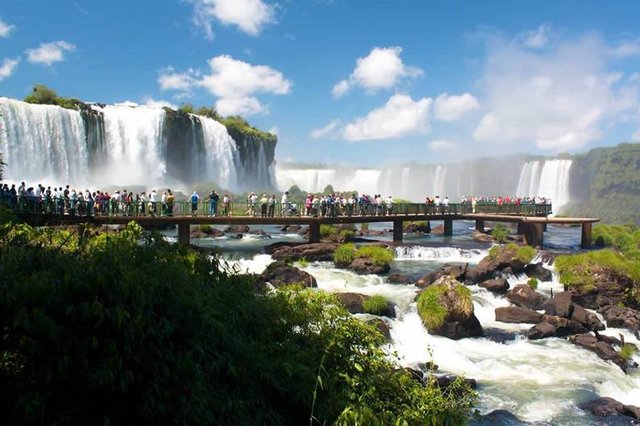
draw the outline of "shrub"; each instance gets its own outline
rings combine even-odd
[[[199,230],[204,233],[207,234],[209,234],[213,232],[213,228],[211,225],[207,224],[203,224],[199,225]]]
[[[499,243],[503,243],[506,241],[507,237],[509,234],[509,229],[500,223],[497,223],[492,231],[491,230],[491,235],[494,240],[495,241]]]
[[[308,267],[309,263],[305,257],[303,257],[298,260],[298,264],[300,268],[304,268]]]
[[[619,353],[620,357],[626,362],[629,361],[636,352],[637,351],[635,346],[630,344],[624,344],[620,349],[618,353]]]
[[[640,228],[635,225],[610,225],[598,224],[593,229],[592,239],[595,244],[599,246],[609,246],[619,249],[628,259],[640,260]]]
[[[443,324],[447,314],[445,306],[440,302],[440,296],[446,292],[446,286],[437,284],[428,287],[418,296],[417,303],[418,312],[425,326],[430,330],[439,328]]]
[[[326,238],[334,235],[337,234],[337,230],[334,226],[325,224],[321,224],[320,227],[320,237],[322,238]]]
[[[355,232],[352,230],[346,229],[342,229],[339,234],[343,240],[347,241],[351,239],[355,236]]]
[[[356,258],[357,251],[354,244],[349,243],[341,245],[335,250],[334,255],[334,263],[341,266],[348,265]]]
[[[379,295],[375,295],[363,301],[363,307],[365,312],[374,315],[381,315],[388,311],[387,310],[389,302],[384,296]]]
[[[390,250],[384,247],[370,245],[368,246],[363,246],[358,249],[356,257],[365,257],[370,259],[375,265],[380,266],[384,266],[388,265],[392,262],[394,257],[394,253]]]
[[[516,246],[516,252],[514,258],[525,264],[530,263],[536,255],[537,252],[535,248],[530,246],[526,245],[524,246]]]
[[[532,277],[527,281],[527,285],[533,290],[537,290],[539,282],[537,278],[533,277]]]

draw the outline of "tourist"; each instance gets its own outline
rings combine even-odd
[[[268,201],[268,217],[274,217],[275,208],[276,202],[276,198],[275,194],[272,194]]]
[[[260,200],[261,210],[261,217],[267,217],[268,207],[268,198],[266,193],[263,193],[263,194]]]
[[[151,206],[150,213],[154,216],[157,212],[157,193],[155,189],[153,189],[149,197],[150,205]]]
[[[167,206],[167,213],[169,216],[173,216],[175,197],[172,192],[171,189],[167,189],[167,196],[166,200]]]
[[[213,217],[214,215],[214,204],[215,206],[214,197],[214,191],[211,191],[208,196],[209,206],[208,216]]]
[[[217,211],[219,199],[220,198],[218,193],[214,190],[213,193],[212,205],[213,211],[213,216],[215,216],[217,215]]]
[[[223,209],[223,215],[225,216],[229,216],[231,212],[230,204],[231,202],[229,197],[228,194],[224,194],[223,199],[222,205]]]
[[[285,191],[281,199],[281,216],[285,216],[288,214],[289,204],[288,198],[289,192]]]
[[[191,204],[191,215],[195,217],[196,215],[197,217],[198,203],[200,198],[195,189],[189,199]]]

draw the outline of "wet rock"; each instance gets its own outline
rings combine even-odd
[[[302,226],[301,225],[293,224],[291,225],[285,225],[281,227],[281,231],[284,232],[297,232],[301,230],[302,228]]]
[[[413,280],[409,277],[405,275],[401,274],[392,274],[387,277],[387,281],[390,283],[395,284],[412,284]]]
[[[276,261],[267,266],[260,276],[259,282],[264,283],[268,282],[275,287],[279,287],[290,284],[299,284],[305,287],[317,287],[317,282],[315,278],[306,272],[301,270],[294,266],[288,265],[281,261]]]
[[[589,412],[598,417],[619,416],[626,416],[636,420],[640,418],[640,408],[635,406],[625,405],[609,397],[602,397],[581,404],[578,406],[582,409]]]
[[[227,233],[232,234],[243,233],[247,233],[251,230],[250,229],[248,225],[231,225],[226,228],[224,232]]]
[[[410,377],[417,382],[423,385],[425,384],[425,377],[424,373],[420,370],[415,368],[408,367],[404,367],[404,370],[409,373]]]
[[[527,425],[531,423],[524,422],[512,413],[506,410],[495,410],[483,415],[481,415],[474,418],[471,424],[478,426],[487,426],[504,425],[506,426]]]
[[[485,242],[489,243],[493,241],[491,235],[475,230],[471,235],[471,236],[474,241],[481,242]]]
[[[257,235],[267,237],[269,237],[269,234],[267,233],[262,229],[250,229],[249,232],[249,234],[253,235]]]
[[[381,333],[386,338],[384,339],[388,342],[392,341],[391,340],[390,328],[387,322],[379,318],[375,318],[373,319],[367,320],[367,323],[369,323],[375,326]]]
[[[281,244],[276,244],[266,247],[265,248],[265,252],[272,255],[275,260],[284,260],[289,259],[295,261],[299,260],[303,258],[309,261],[333,261],[333,254],[338,245],[339,244],[333,243],[291,244],[289,243]]]
[[[440,235],[444,234],[444,225],[439,225],[431,229],[431,234]]]
[[[576,334],[586,333],[587,329],[579,323],[575,321],[555,316],[551,316],[545,315],[540,323],[530,329],[528,333],[528,337],[530,340],[534,340],[551,337],[564,337]]]
[[[370,298],[369,296],[358,293],[348,292],[340,292],[338,293],[334,293],[340,303],[352,314],[365,313],[364,306],[364,301]]]
[[[517,259],[514,258],[516,254],[517,249],[502,247],[494,256],[488,255],[479,262],[478,267],[483,269],[495,271],[501,271],[507,268],[511,268],[510,271],[515,274],[523,272],[525,264]]]
[[[605,329],[605,327],[595,314],[586,310],[586,309],[579,305],[574,305],[574,309],[571,316],[571,319],[583,325],[587,330],[596,331],[601,331]]]
[[[190,238],[215,238],[222,237],[225,235],[223,231],[212,227],[208,228],[206,227],[204,228],[198,227],[195,228],[190,231]]]
[[[439,376],[435,378],[437,386],[445,392],[449,391],[454,382],[459,378],[459,376],[453,375],[442,375],[444,376]],[[463,378],[463,381],[472,389],[477,389],[477,382],[475,379],[471,379]]]
[[[531,309],[517,306],[510,306],[508,307],[500,307],[495,309],[496,322],[497,321],[508,323],[527,323],[536,324],[542,321],[543,315]]]
[[[513,304],[535,310],[541,310],[546,299],[542,294],[538,293],[525,284],[519,284],[507,293],[507,297]]]
[[[517,333],[513,332],[506,331],[498,328],[485,328],[484,331],[486,338],[491,341],[497,343],[503,343],[511,341],[515,341],[515,340],[518,335]]]
[[[589,333],[571,336],[569,339],[570,342],[593,352],[599,356],[602,359],[606,361],[611,361],[620,367],[625,373],[627,369],[627,361],[623,359],[610,341],[606,341],[601,335],[593,335]]]
[[[389,272],[390,268],[389,264],[380,265],[376,265],[371,259],[362,257],[354,259],[347,269],[349,269],[360,274],[383,274]]]
[[[552,281],[552,273],[549,269],[544,268],[542,263],[537,263],[535,264],[529,264],[524,267],[524,273],[529,277],[534,277],[541,281]]]
[[[422,234],[431,232],[431,227],[429,222],[424,223],[426,224],[418,223],[410,223],[405,226],[404,231],[408,233],[420,233]]]
[[[574,297],[573,293],[569,292],[562,292],[556,294],[553,298],[546,301],[543,306],[547,315],[563,317],[577,322],[584,326],[587,330],[594,330],[599,331],[605,329],[604,325],[599,321],[598,317],[573,301]]]
[[[464,283],[468,285],[478,284],[479,283],[491,279],[495,277],[495,271],[490,269],[483,268],[477,267],[469,267],[465,274]]]
[[[485,288],[493,293],[498,294],[505,294],[509,290],[510,286],[507,279],[501,277],[496,279],[488,280],[481,282],[478,286]]]
[[[459,281],[464,281],[466,275],[469,268],[468,263],[461,265],[452,265],[446,264],[439,269],[428,273],[418,280],[416,281],[415,285],[421,288],[426,287],[434,283],[440,278],[444,276],[450,276]]]
[[[640,331],[640,312],[627,307],[613,306],[607,306],[598,311],[603,315],[608,327],[621,328],[626,328],[632,331]]]

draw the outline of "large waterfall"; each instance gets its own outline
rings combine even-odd
[[[572,161],[555,159],[536,161],[528,161],[524,156],[476,160],[461,163],[393,166],[384,169],[359,169],[347,167],[308,168],[291,165],[279,167],[276,171],[278,186],[283,191],[295,185],[308,192],[322,192],[327,185],[332,185],[336,191],[356,191],[372,194],[378,193],[415,201],[423,201],[426,196],[447,196],[455,203],[465,196],[492,196],[507,195],[530,196],[543,196],[551,199],[557,211],[569,201],[569,186],[570,170]]]
[[[242,153],[238,147],[238,142],[232,138],[224,125],[212,119],[168,110],[124,105],[88,105],[81,112],[48,105],[36,105],[0,97],[0,149],[8,166],[5,170],[6,179],[12,181],[27,181],[31,184],[71,184],[75,186],[101,187],[115,185],[172,186],[187,189],[188,184],[212,182],[223,188],[238,190],[272,187],[273,143],[267,143],[255,138],[241,141]]]

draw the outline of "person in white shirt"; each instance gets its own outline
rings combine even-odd
[[[286,216],[288,212],[289,208],[288,197],[289,192],[287,191],[282,195],[281,202],[281,214],[282,216]]]
[[[149,199],[151,204],[151,212],[149,213],[155,214],[157,211],[156,207],[157,205],[157,193],[155,189],[154,188],[151,192]]]
[[[387,215],[391,215],[393,210],[393,201],[392,196],[389,196],[387,200],[386,201]]]

